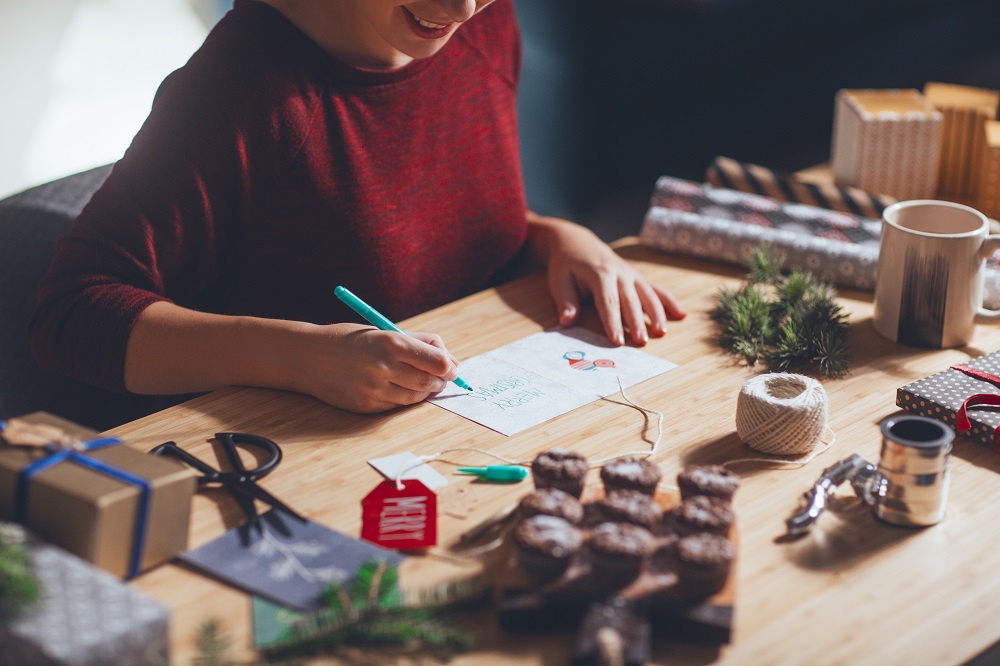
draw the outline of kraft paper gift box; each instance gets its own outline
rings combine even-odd
[[[0,618],[0,666],[102,666],[124,664],[151,666],[168,664],[169,627],[169,610],[107,573],[97,569],[75,556],[27,534],[24,545],[40,589],[40,599],[13,617]],[[19,526],[0,524],[0,528],[20,530]]]
[[[1000,218],[1000,121],[988,121],[984,126],[980,140],[982,144],[982,154],[977,202],[977,208],[986,215],[995,218]]]
[[[959,197],[965,201],[973,202],[979,186],[983,146],[982,138],[983,126],[987,121],[996,119],[1000,100],[1000,91],[936,82],[928,82],[924,88],[924,97],[943,113],[942,132],[942,146],[937,191],[939,196]]]
[[[885,194],[901,199],[917,199],[934,198],[940,161],[943,114],[927,101],[918,90],[840,90],[836,96],[831,161],[836,184]]]
[[[187,549],[191,502],[197,483],[194,471],[175,461],[150,455],[121,444],[109,443],[72,456],[65,450],[51,454],[43,449],[13,446],[0,447],[0,519],[17,520],[44,539],[120,577],[130,577],[170,559]],[[45,414],[34,414],[24,418],[53,424],[86,439],[94,434],[64,420]]]

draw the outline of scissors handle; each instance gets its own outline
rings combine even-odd
[[[215,433],[215,438],[221,442],[231,465],[237,476],[253,479],[263,477],[279,464],[282,458],[282,452],[279,446],[272,440],[255,434],[234,432]],[[270,459],[253,469],[248,471],[245,467],[239,455],[238,449],[240,444],[251,446],[262,450],[270,455]]]
[[[206,482],[213,482],[218,480],[222,473],[202,461],[181,448],[173,441],[169,441],[165,443],[157,446],[150,451],[150,454],[158,456],[167,456],[176,458],[201,472]]]

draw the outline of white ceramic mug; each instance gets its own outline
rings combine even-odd
[[[989,235],[989,223],[985,215],[967,206],[944,201],[912,200],[891,204],[884,211],[876,280],[873,319],[875,330],[898,343],[922,347],[945,348],[965,345],[971,340],[976,321],[1000,321],[1000,311],[985,310],[982,306],[985,260],[1000,248],[1000,235]]]

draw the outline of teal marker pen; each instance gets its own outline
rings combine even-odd
[[[342,286],[336,286],[335,291],[335,296],[367,321],[381,330],[394,331],[405,335],[409,335],[393,323],[383,315],[355,295],[350,291]],[[471,392],[471,387],[462,377],[456,377],[453,382],[460,387]]]

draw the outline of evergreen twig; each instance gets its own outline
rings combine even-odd
[[[723,288],[717,292],[711,317],[720,324],[720,345],[752,366],[761,360],[773,371],[813,370],[827,377],[840,377],[848,372],[850,353],[846,339],[848,326],[847,317],[836,302],[836,291],[832,286],[819,280],[809,272],[794,270],[785,275],[780,271],[785,259],[779,250],[761,245],[748,254],[746,281],[739,289]]]
[[[262,650],[260,664],[297,664],[296,658],[319,654],[343,654],[353,646],[374,646],[445,658],[458,651],[465,651],[473,647],[473,633],[461,626],[461,611],[486,597],[489,586],[476,579],[457,581],[421,590],[404,600],[400,592],[396,568],[384,562],[371,562],[361,566],[349,587],[334,584],[324,596],[325,608],[303,616],[292,625],[284,638]],[[221,635],[221,623],[214,619],[206,621],[199,629],[198,653],[193,662],[194,666],[232,666],[236,663],[229,658],[230,641]]]
[[[216,618],[210,618],[202,623],[199,627],[197,641],[198,653],[192,660],[193,666],[232,666],[235,662],[230,658],[231,644],[231,639],[222,633],[222,622]]]
[[[0,618],[15,616],[37,601],[40,595],[39,584],[31,568],[27,549],[23,546],[24,532],[20,526],[0,523]]]

